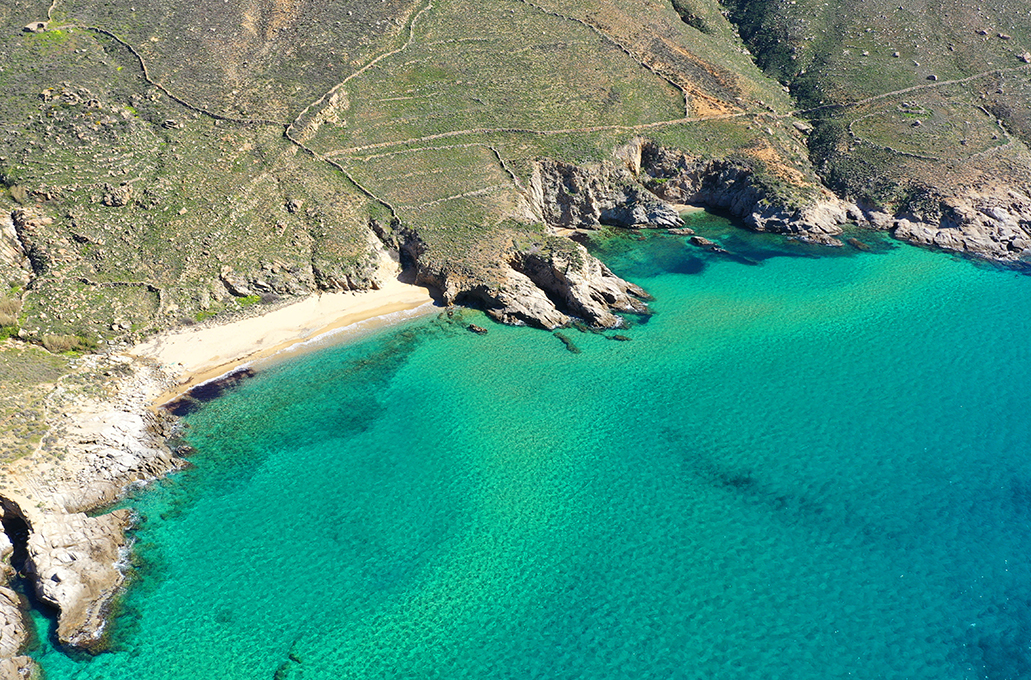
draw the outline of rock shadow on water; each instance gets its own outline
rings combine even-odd
[[[706,253],[696,252],[686,245],[686,240],[679,237],[670,237],[663,234],[649,233],[643,236],[643,240],[631,239],[621,230],[601,232],[589,241],[588,250],[604,262],[617,275],[630,280],[639,280],[670,274],[698,275],[706,269],[708,257]]]
[[[241,367],[215,379],[196,385],[178,398],[164,405],[165,410],[177,417],[182,417],[194,412],[204,404],[221,397],[247,379],[254,377],[256,373],[251,367]]]

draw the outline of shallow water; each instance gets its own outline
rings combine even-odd
[[[136,535],[138,574],[112,627],[113,652],[72,660],[45,643],[35,652],[51,678],[794,678],[1031,678],[1031,421],[1026,414],[1031,373],[1031,277],[860,234],[874,249],[831,251],[735,230],[721,218],[692,217],[701,234],[721,241],[731,254],[704,253],[681,237],[616,235],[596,245],[597,254],[655,296],[651,318],[634,320],[626,342],[564,330],[582,353],[573,354],[547,332],[491,325],[475,312],[465,319],[491,328],[485,338],[430,318],[272,367],[187,418],[194,466],[128,501],[142,516]]]

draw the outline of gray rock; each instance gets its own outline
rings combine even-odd
[[[36,662],[31,658],[27,656],[18,656],[11,658],[4,658],[0,659],[0,680],[37,680],[43,677],[42,671]]]
[[[102,198],[101,203],[106,206],[111,207],[123,207],[127,205],[131,202],[133,195],[133,190],[131,185],[124,185],[112,188],[109,188]]]
[[[584,167],[558,161],[547,160],[536,163],[531,185],[537,211],[548,224],[556,227],[593,229],[602,224],[624,227],[649,228],[674,228],[682,226],[683,222],[673,206],[647,190],[627,168],[611,162]]]
[[[10,214],[4,213],[0,215],[0,263],[28,272],[30,268],[30,262],[16,231],[13,219]]]
[[[64,514],[56,513],[41,514],[32,518],[28,549],[29,569],[34,578],[37,595],[44,601],[59,609],[57,637],[64,644],[83,649],[97,649],[105,629],[107,610],[124,581],[124,575],[118,567],[126,541],[124,530],[129,526],[130,514],[129,510],[119,510],[99,517],[90,517],[81,513]]]
[[[247,279],[234,271],[229,267],[223,267],[220,273],[220,279],[223,283],[230,294],[237,297],[247,297],[253,294],[248,284]]]
[[[79,361],[98,370],[121,366],[104,396],[65,398],[60,387],[51,397],[53,409],[48,419],[50,444],[65,454],[59,463],[44,463],[28,456],[16,462],[0,500],[4,513],[13,513],[25,522],[29,531],[26,570],[40,598],[59,608],[58,636],[64,645],[96,650],[102,643],[108,608],[124,582],[125,532],[130,513],[124,510],[90,518],[84,512],[108,505],[130,484],[156,478],[185,464],[171,453],[163,442],[170,433],[169,418],[148,409],[154,399],[174,384],[174,378],[154,365],[134,362],[127,357],[88,355]]]
[[[7,658],[12,657],[21,652],[29,637],[29,625],[25,613],[25,606],[20,596],[11,589],[5,586],[0,586],[0,657]]]

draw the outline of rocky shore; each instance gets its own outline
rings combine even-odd
[[[814,185],[791,201],[771,193],[747,162],[697,157],[680,150],[666,148],[639,137],[617,150],[613,161],[583,167],[556,161],[540,161],[533,182],[533,195],[544,220],[552,227],[590,229],[605,225],[633,228],[675,229],[681,226],[674,204],[690,204],[727,212],[755,231],[784,234],[827,246],[842,246],[838,238],[848,224],[892,233],[895,238],[925,247],[935,247],[1002,262],[1031,259],[1031,196],[1019,187],[999,185],[971,189],[960,195],[927,196],[925,209],[896,212],[885,206],[862,205],[837,196],[822,186]]]
[[[75,371],[55,387],[49,398],[47,418],[48,433],[38,451],[7,466],[2,470],[4,483],[0,490],[0,510],[5,532],[0,541],[0,553],[13,568],[7,570],[4,579],[25,578],[39,599],[58,610],[58,640],[67,646],[90,651],[102,650],[109,609],[124,583],[128,529],[133,518],[127,509],[93,515],[118,498],[129,485],[149,481],[181,467],[185,462],[170,451],[164,442],[171,433],[172,417],[151,408],[153,401],[172,386],[171,376],[153,363],[115,355],[82,357]],[[37,671],[32,660],[18,655],[30,635],[24,604],[8,586],[0,589],[0,679],[30,677]]]
[[[776,232],[835,247],[846,224],[891,231],[896,238],[1004,262],[1031,258],[1031,198],[1016,190],[996,189],[940,201],[923,214],[902,214],[850,203],[817,186],[794,206],[774,200],[748,166],[734,160],[697,158],[638,138],[619,149],[611,161],[585,166],[550,160],[537,161],[526,195],[526,214],[519,219],[546,223],[550,233],[524,241],[514,237],[496,247],[498,261],[492,269],[474,272],[431,259],[417,233],[400,227],[396,246],[413,266],[415,283],[436,288],[446,304],[474,301],[497,321],[555,330],[579,319],[597,328],[618,328],[622,323],[619,313],[647,313],[647,292],[615,275],[581,245],[561,235],[565,229],[597,229],[604,225],[633,229],[685,230],[676,205],[699,205],[728,212],[756,231]],[[6,584],[23,577],[39,599],[59,611],[57,636],[63,645],[91,651],[103,649],[108,611],[125,581],[126,533],[133,520],[128,510],[95,514],[118,498],[129,485],[152,480],[185,465],[165,444],[175,419],[152,405],[176,387],[185,369],[142,358],[112,354],[82,356],[75,371],[58,382],[47,400],[46,435],[37,452],[4,467],[0,485],[0,558],[8,567],[0,584],[0,679],[32,677],[38,671],[30,658],[19,655],[31,635],[23,600]],[[32,260],[7,223],[3,223],[0,253]],[[719,248],[697,235],[692,242],[701,247]],[[171,352],[180,346],[167,338],[162,341]],[[421,301],[405,299],[402,309]]]

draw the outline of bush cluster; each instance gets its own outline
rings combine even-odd
[[[73,335],[44,335],[42,339],[43,346],[52,353],[56,354],[83,349],[85,345],[84,339]]]

